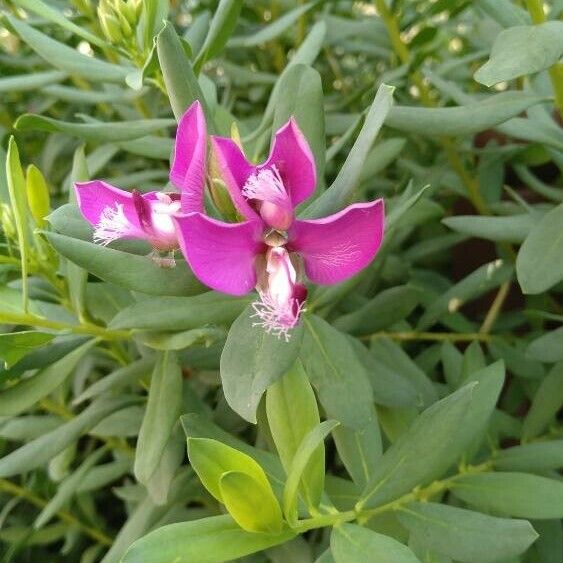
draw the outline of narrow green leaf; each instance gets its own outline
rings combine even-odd
[[[486,510],[517,517],[535,519],[548,519],[563,518],[563,481],[556,480],[525,473],[514,472],[506,473],[498,472],[496,473],[485,473],[465,474],[456,479],[452,491],[455,496],[473,506]]]
[[[46,396],[56,389],[71,375],[78,364],[97,341],[90,340],[51,365],[44,368],[34,375],[21,381],[13,386],[3,390],[0,394],[0,416],[14,416],[32,407],[37,401]]]
[[[30,352],[35,349],[43,346],[52,340],[55,335],[36,331],[22,331],[3,334],[0,334],[0,358],[4,361],[6,368],[9,368]],[[0,395],[0,404],[2,395]]]
[[[283,495],[283,501],[284,513],[289,523],[294,525],[297,521],[297,505],[299,484],[308,465],[318,448],[325,438],[339,423],[333,420],[328,420],[321,423],[305,435],[299,446],[291,463],[288,473]]]
[[[302,322],[291,331],[290,340],[267,333],[262,326],[256,326],[252,317],[253,309],[249,304],[232,325],[222,354],[220,370],[225,397],[232,409],[249,422],[256,423],[256,409],[265,390],[287,372],[299,354],[303,333]]]
[[[554,441],[539,442],[515,446],[497,451],[494,456],[493,461],[494,468],[502,471],[510,471],[539,472],[553,470],[557,470],[563,467],[563,440],[552,440]]]
[[[563,361],[563,327],[560,327],[554,330],[549,331],[535,339],[530,343],[526,351],[526,356],[540,361],[549,363]]]
[[[183,380],[181,368],[173,352],[164,352],[160,356],[155,365],[151,380],[146,411],[139,434],[136,447],[134,471],[137,479],[140,483],[147,484],[156,468],[181,412]]]
[[[408,431],[387,450],[380,460],[375,473],[363,492],[357,507],[373,508],[389,502],[408,492],[418,485],[423,485],[440,476],[456,460],[457,452],[451,448],[456,444],[457,432],[467,413],[475,384],[470,384],[434,404],[417,417]]]
[[[537,218],[530,214],[522,214],[504,217],[464,216],[454,216],[441,220],[446,226],[457,232],[489,240],[519,243],[523,242],[528,235],[532,228],[537,222]]]
[[[27,74],[0,78],[0,93],[11,92],[31,91],[46,87],[50,84],[61,82],[67,77],[67,73],[56,70],[55,71],[49,70],[51,71],[35,72],[32,74]]]
[[[279,534],[254,533],[244,531],[229,515],[223,515],[163,526],[145,536],[133,544],[122,559],[122,563],[194,563],[220,563],[243,557],[289,540],[295,535],[290,529]]]
[[[547,69],[559,61],[563,53],[563,22],[557,21],[550,21],[535,25],[519,25],[503,30],[496,38],[492,48],[489,60],[475,72],[474,77],[476,81],[489,87],[501,82],[528,75]]]
[[[436,503],[417,503],[410,503],[398,512],[399,521],[411,532],[411,538],[431,549],[459,561],[477,561],[484,563],[491,563],[520,555],[537,539],[538,535],[528,521],[494,517],[471,511]]]
[[[369,561],[385,561],[385,563],[421,563],[410,549],[393,538],[359,526],[354,524],[343,524],[333,528],[330,542],[332,555],[336,563],[365,563]]]

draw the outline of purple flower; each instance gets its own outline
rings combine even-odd
[[[256,289],[260,297],[253,305],[258,324],[268,331],[288,339],[290,330],[295,327],[304,308],[307,290],[299,281],[303,273],[315,284],[335,284],[350,278],[369,264],[376,254],[382,242],[384,225],[384,206],[382,198],[373,202],[354,204],[335,214],[321,219],[301,220],[295,218],[295,208],[313,193],[316,183],[316,173],[314,159],[307,142],[294,120],[290,119],[276,134],[269,157],[263,164],[255,165],[249,162],[236,144],[229,138],[212,137],[212,144],[219,169],[236,208],[246,221],[239,223],[225,223],[196,212],[175,217],[180,247],[196,276],[204,283],[215,290],[235,295],[242,295]]]
[[[93,241],[105,246],[118,239],[129,239],[134,238],[147,240],[156,252],[171,252],[179,247],[175,224],[171,218],[178,212],[186,213],[203,210],[207,136],[204,116],[200,103],[196,100],[182,117],[178,125],[172,168],[170,172],[170,180],[179,189],[180,193],[151,192],[143,194],[135,190],[131,192],[125,191],[98,180],[75,183],[77,201],[81,212],[85,219],[94,226]]]

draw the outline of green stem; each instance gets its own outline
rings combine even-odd
[[[59,510],[56,514],[59,519],[66,523],[79,529],[85,534],[97,542],[108,547],[113,544],[113,539],[101,531],[84,523],[68,511],[64,510]],[[39,508],[43,508],[47,505],[49,501],[44,499],[6,479],[0,479],[0,491],[19,498],[22,498]]]

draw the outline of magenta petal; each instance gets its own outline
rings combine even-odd
[[[173,162],[170,174],[170,180],[181,192],[182,212],[187,213],[194,211],[204,211],[204,192],[207,136],[205,119],[201,105],[199,101],[195,101],[184,114],[179,122],[176,137]]]
[[[251,173],[255,172],[255,166],[248,161],[236,143],[231,138],[213,136],[211,137],[217,164],[222,178],[225,183],[235,207],[240,214],[247,219],[254,220],[258,218],[258,216],[241,193],[243,187]]]
[[[375,256],[381,245],[384,229],[384,203],[381,198],[373,202],[354,204],[335,214],[325,218],[310,220],[296,220],[290,229],[288,249],[302,255],[307,276],[313,282],[327,285],[341,282],[353,276],[367,266]]]
[[[307,141],[294,119],[290,118],[288,122],[276,132],[269,158],[258,168],[267,168],[275,165],[281,175],[294,207],[311,196],[315,189],[316,183],[316,169],[314,157]]]
[[[255,220],[242,223],[225,223],[211,218],[199,213],[190,214],[176,217],[177,232],[181,249],[196,276],[205,284],[215,290],[234,295],[243,295],[251,291],[256,284],[255,258],[263,249],[263,244],[260,239],[263,225]]]
[[[143,230],[139,222],[131,193],[120,189],[100,180],[94,180],[85,182],[78,182],[74,184],[78,205],[82,214],[87,221],[94,226],[98,225],[102,215],[107,208],[114,209],[118,203],[123,207],[123,212],[128,221],[131,225],[131,231],[125,236],[135,236],[144,237]]]

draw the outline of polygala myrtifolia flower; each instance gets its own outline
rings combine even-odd
[[[196,276],[204,283],[215,290],[235,295],[242,295],[256,289],[260,298],[253,305],[257,321],[266,331],[289,340],[291,329],[297,325],[307,297],[307,288],[299,281],[304,273],[312,282],[327,285],[342,282],[362,270],[375,256],[382,242],[384,226],[384,206],[382,198],[373,202],[353,204],[333,215],[321,219],[301,220],[295,218],[295,208],[313,193],[316,183],[316,170],[313,156],[306,140],[294,120],[290,120],[276,133],[268,160],[258,166],[250,163],[232,139],[219,137],[211,137],[217,164],[237,211],[246,221],[239,223],[224,223],[198,212],[175,216],[180,247]]]
[[[180,193],[151,192],[143,194],[136,190],[130,192],[119,189],[100,180],[75,183],[75,187],[79,208],[85,219],[94,226],[93,240],[104,246],[118,239],[143,239],[149,242],[153,249],[152,257],[161,265],[174,265],[173,258],[160,258],[160,253],[172,253],[179,247],[173,215],[180,212],[185,213],[203,210],[207,136],[205,120],[200,103],[195,101],[182,117],[178,125],[172,167],[170,173],[170,181],[179,189]]]

